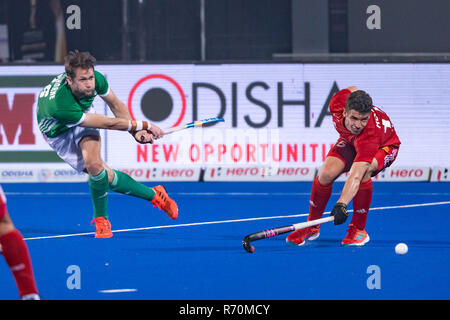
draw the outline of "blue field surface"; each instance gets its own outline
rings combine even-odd
[[[42,299],[85,300],[122,299],[147,300],[253,300],[364,299],[450,299],[450,231],[450,185],[445,183],[374,183],[374,194],[366,228],[372,240],[363,248],[341,247],[340,242],[345,236],[351,216],[344,225],[322,224],[320,238],[301,247],[287,246],[284,235],[254,242],[256,252],[250,255],[241,247],[244,235],[271,228],[306,221],[311,183],[170,183],[163,184],[180,208],[179,219],[173,220],[144,200],[110,192],[108,206],[114,237],[110,239],[95,239],[90,224],[92,217],[92,206],[87,183],[63,184],[2,184],[8,200],[8,207],[16,227],[22,232],[30,251],[37,283]],[[4,260],[0,258],[0,300],[18,299],[15,283]],[[327,211],[331,210],[342,188],[343,183],[335,183]],[[407,255],[395,255],[394,248],[400,241],[410,246]]]

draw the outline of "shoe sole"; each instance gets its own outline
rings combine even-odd
[[[290,241],[286,238],[286,243],[293,246],[303,246],[306,242],[306,240],[311,241],[315,240],[320,236],[320,232],[306,239],[301,243],[300,244]]]
[[[306,242],[307,241],[303,241],[303,242],[299,244],[294,242],[292,242],[287,239],[286,238],[286,243],[291,246],[303,246]]]
[[[112,238],[113,237],[112,233],[111,235],[103,236],[95,236],[95,238],[99,239]]]
[[[369,242],[370,240],[370,238],[368,234],[367,237],[360,243],[356,243],[352,244],[342,243],[341,241],[341,245],[343,246],[358,247],[359,247],[363,246]]]

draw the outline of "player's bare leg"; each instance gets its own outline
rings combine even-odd
[[[84,136],[79,143],[79,144],[86,167],[87,173],[91,175],[98,175],[104,168],[104,163],[102,159],[100,154],[101,146],[100,137],[96,136]]]
[[[332,184],[337,177],[341,174],[345,167],[345,164],[343,160],[337,157],[331,156],[327,156],[329,157],[326,157],[325,161],[322,167],[319,172],[318,179],[321,185],[328,185]]]
[[[332,156],[328,156],[325,161],[319,173],[318,177],[314,180],[311,192],[310,201],[308,221],[319,219],[321,218],[332,192],[332,184],[337,177],[341,174],[345,167],[344,161],[339,158]],[[304,244],[306,240],[314,240],[318,238],[320,234],[320,225],[315,226],[295,231],[287,236],[286,243],[299,246]]]
[[[15,228],[13,223],[7,212],[6,212],[3,218],[0,219],[0,237],[14,230]]]

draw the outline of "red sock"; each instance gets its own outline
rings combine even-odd
[[[310,203],[308,221],[319,219],[321,218],[331,195],[332,191],[332,184],[326,185],[322,185],[319,181],[317,177],[313,183],[310,199]]]
[[[373,189],[372,180],[370,179],[367,181],[361,183],[358,191],[353,200],[353,216],[350,224],[354,224],[357,228],[361,230],[365,229],[366,222],[371,202]]]
[[[31,262],[27,246],[19,230],[16,229],[0,237],[0,242],[3,255],[15,279],[20,297],[29,294],[38,294],[33,273]]]

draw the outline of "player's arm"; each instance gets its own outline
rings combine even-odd
[[[124,131],[128,131],[134,138],[137,142],[142,143],[154,143],[154,136],[147,131],[151,125],[146,121],[138,121],[130,120],[122,118],[111,118],[103,115],[97,114],[87,113],[83,115],[81,121],[78,125],[82,127],[87,127],[92,128],[114,130]]]
[[[344,187],[340,197],[337,202],[344,203],[346,206],[352,200],[358,191],[360,184],[368,169],[371,163],[363,161],[358,162],[354,162],[350,170],[348,179],[344,185]]]
[[[112,111],[116,118],[120,118],[130,120],[132,119],[128,109],[124,103],[118,99],[114,92],[110,89],[106,96],[101,96],[104,101],[106,102],[110,109]],[[148,128],[156,139],[163,137],[164,133],[160,128],[153,124],[149,124],[149,128]]]
[[[115,117],[120,118],[131,120],[132,118],[128,110],[128,109],[122,101],[120,101],[113,91],[110,88],[107,95],[101,97],[107,104],[115,116]]]
[[[147,130],[149,127],[149,123],[146,121],[135,121],[122,118],[111,118],[103,115],[97,114],[87,113],[83,115],[83,118],[79,126],[92,128],[125,131],[132,131]]]
[[[369,162],[362,161],[358,161],[353,163],[350,170],[349,175],[344,185],[341,195],[333,209],[331,215],[335,217],[334,224],[336,225],[344,223],[348,217],[347,206],[351,200],[355,197],[359,189],[360,184],[362,180],[370,166]]]

